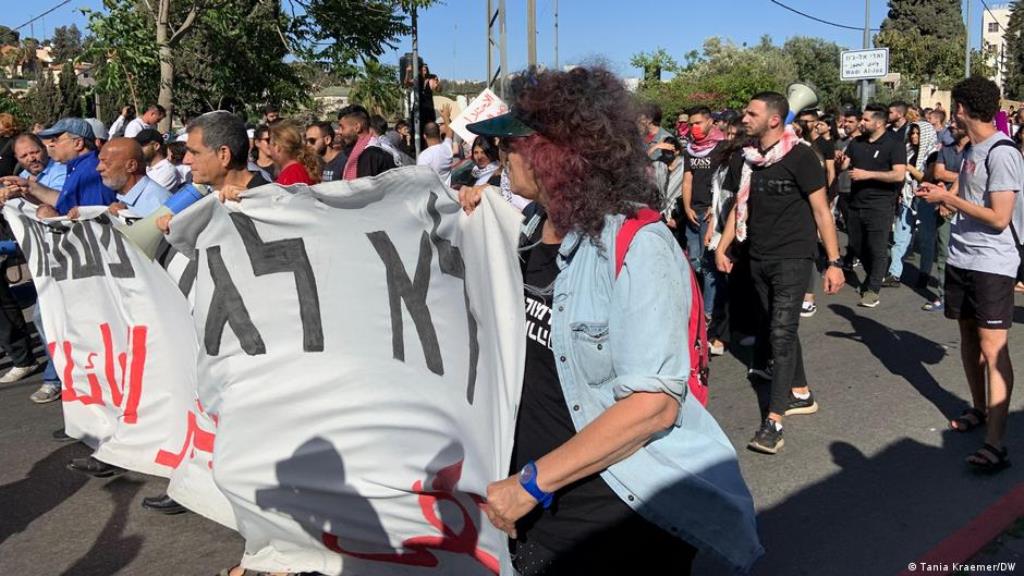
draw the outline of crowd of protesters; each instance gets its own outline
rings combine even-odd
[[[771,455],[783,448],[783,417],[814,414],[820,409],[803,366],[798,322],[817,313],[815,292],[836,293],[849,281],[859,287],[860,307],[880,307],[882,292],[910,283],[932,292],[921,308],[959,321],[963,365],[974,405],[948,423],[959,433],[985,426],[985,442],[966,462],[993,473],[1010,463],[1003,441],[1013,379],[1007,343],[1015,291],[1022,291],[1018,234],[1023,207],[1015,200],[1024,182],[1023,131],[999,109],[999,91],[991,81],[971,77],[954,87],[950,110],[895,103],[835,111],[793,110],[781,93],[756,94],[741,112],[695,107],[677,115],[674,131],[665,130],[658,106],[638,104],[615,76],[599,67],[571,71],[533,74],[518,88],[509,114],[468,126],[477,137],[466,143],[452,131],[451,109],[428,107],[417,144],[406,120],[390,122],[358,105],[347,106],[329,121],[299,122],[268,105],[260,125],[249,127],[236,115],[220,110],[194,118],[178,135],[158,131],[166,111],[155,104],[137,118],[129,105],[109,128],[94,119],[62,118],[35,133],[20,132],[10,116],[0,114],[0,201],[21,196],[36,205],[39,218],[77,217],[79,206],[104,206],[120,217],[141,218],[158,209],[172,195],[199,183],[215,189],[224,201],[244,201],[244,190],[272,183],[289,186],[371,177],[401,166],[430,166],[471,213],[488,190],[525,213],[521,255],[527,312],[527,352],[511,475],[488,488],[486,513],[493,524],[510,535],[515,566],[521,574],[627,573],[638,553],[685,574],[698,550],[708,546],[741,564],[759,548],[743,530],[754,523],[750,497],[737,467],[712,465],[736,459],[729,440],[686,389],[691,367],[686,350],[691,268],[701,296],[711,355],[722,355],[730,347],[753,346],[749,376],[771,383],[770,404],[747,447]],[[0,346],[13,364],[0,383],[15,382],[44,369],[43,384],[30,398],[42,404],[60,399],[61,383],[51,360],[36,357],[19,301],[0,274]],[[637,233],[613,282],[606,280],[609,252],[627,221],[647,212],[661,213]],[[124,471],[90,457],[73,460],[69,468],[98,477],[111,477]],[[144,507],[166,514],[185,511],[165,494],[145,499]],[[915,244],[921,257],[916,277],[907,277],[902,263]],[[668,485],[672,493],[653,511],[646,504]],[[423,69],[421,99],[438,86]],[[45,342],[36,306],[36,329]]]

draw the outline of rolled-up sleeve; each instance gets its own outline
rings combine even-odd
[[[626,255],[623,267],[614,286],[609,324],[609,333],[615,377],[612,383],[615,400],[619,400],[637,392],[664,392],[682,402],[686,395],[689,370],[688,329],[691,287],[688,265],[675,241],[667,231],[656,231],[651,228],[663,224],[652,224],[641,229],[634,238]]]

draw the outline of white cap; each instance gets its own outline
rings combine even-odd
[[[106,128],[102,122],[95,118],[86,118],[85,121],[89,124],[92,129],[95,139],[106,141],[109,140],[109,134]]]

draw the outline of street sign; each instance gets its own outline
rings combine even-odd
[[[854,50],[841,51],[841,80],[857,80],[881,78],[888,74],[889,48]]]

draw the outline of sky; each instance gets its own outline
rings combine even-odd
[[[769,34],[778,45],[794,35],[818,36],[852,49],[862,47],[862,31],[840,29],[809,20],[765,0],[558,0],[559,20],[559,62],[562,66],[598,57],[607,60],[618,74],[627,77],[640,75],[629,63],[632,54],[664,48],[680,62],[688,51],[700,49],[705,38],[718,35],[739,44],[756,44],[762,35]],[[486,0],[444,0],[420,13],[420,52],[433,71],[445,79],[484,80],[487,74],[486,25]],[[864,6],[859,0],[782,0],[785,4],[825,20],[856,27],[864,27]],[[527,67],[526,18],[526,0],[506,0],[509,68],[512,72]],[[33,24],[35,37],[47,38],[55,27],[74,23],[84,29],[87,21],[79,9],[102,10],[102,0],[74,0]],[[550,67],[554,62],[554,0],[537,0],[537,62]],[[56,4],[61,0],[1,0],[0,24],[15,28]],[[980,0],[970,0],[972,7],[971,42],[979,46],[983,6]],[[871,26],[877,28],[887,13],[887,0],[869,0]],[[389,50],[383,59],[396,65],[399,55],[411,49],[411,39],[402,38],[396,50]],[[1005,3],[999,0],[986,0],[990,9]]]

